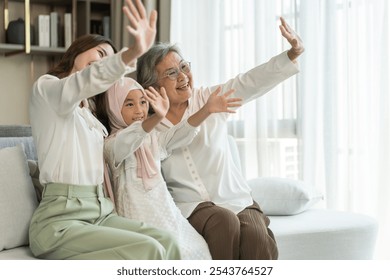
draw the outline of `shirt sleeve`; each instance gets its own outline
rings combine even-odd
[[[118,132],[115,136],[109,137],[106,141],[105,146],[105,150],[110,154],[114,162],[116,168],[123,161],[136,151],[142,144],[145,138],[148,134],[142,127],[142,121],[137,121],[132,124],[126,128]]]
[[[187,118],[176,125],[163,132],[159,132],[158,138],[159,142],[159,146],[161,147],[160,154],[160,159],[162,160],[166,158],[171,154],[173,150],[179,148],[189,145],[193,140],[198,133],[201,128],[192,126],[188,122]]]
[[[207,98],[218,86],[222,86],[222,93],[234,88],[235,90],[234,96],[242,98],[245,104],[246,103],[266,93],[283,81],[299,72],[297,65],[290,60],[287,55],[287,51],[286,51],[270,59],[269,61],[254,68],[245,73],[240,74],[221,85],[211,87],[209,91],[202,91],[208,95]]]
[[[42,97],[58,115],[66,115],[73,111],[78,106],[82,100],[106,91],[112,84],[127,73],[133,70],[122,62],[121,52],[111,56],[105,57],[101,60],[94,63],[90,66],[67,77],[60,79],[57,77],[47,74],[40,77],[35,83],[33,87],[33,98],[37,98]]]

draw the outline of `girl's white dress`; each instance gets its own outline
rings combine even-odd
[[[160,161],[169,156],[172,150],[184,147],[190,143],[197,133],[199,129],[193,127],[185,120],[165,132],[158,132],[154,130],[147,134],[143,129],[140,122],[136,122],[107,139],[105,143],[104,154],[106,160],[109,165],[111,173],[116,207],[118,214],[125,217],[142,221],[149,225],[169,231],[173,234],[178,241],[183,259],[212,259],[207,244],[203,238],[190,224],[175,204],[168,190],[164,179],[161,173],[161,165]],[[137,172],[138,166],[135,151],[141,147],[142,144],[150,151],[158,172],[153,178],[146,180],[146,186],[143,179],[138,177]]]

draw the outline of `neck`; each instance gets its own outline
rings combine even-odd
[[[177,104],[170,104],[170,107],[168,112],[166,116],[167,119],[174,125],[178,124],[182,119],[186,109],[187,109],[188,105],[188,101],[183,103]]]

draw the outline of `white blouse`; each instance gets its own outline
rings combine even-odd
[[[55,182],[82,185],[90,185],[103,184],[103,138],[106,131],[104,127],[91,113],[89,109],[78,107],[81,101],[105,91],[116,81],[133,70],[122,62],[121,52],[105,58],[80,71],[62,79],[47,74],[40,77],[34,84],[29,107],[32,132],[37,151],[40,173],[40,179],[41,183]]]
[[[245,179],[233,161],[229,146],[227,135],[227,122],[228,114],[213,114],[201,124],[200,131],[191,144],[185,147],[173,151],[171,156],[162,162],[163,175],[173,198],[185,217],[189,217],[192,212],[199,203],[206,201],[211,201],[220,206],[237,213],[253,203],[250,189]],[[223,93],[232,88],[236,90],[234,96],[243,98],[244,104],[264,94],[281,82],[298,72],[297,66],[289,60],[286,51],[265,63],[245,73],[241,74],[221,85]],[[182,118],[186,118],[200,109],[207,101],[210,95],[216,87],[194,89],[187,108]],[[169,120],[165,119],[157,127],[161,132],[173,126]]]

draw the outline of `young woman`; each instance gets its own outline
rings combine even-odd
[[[183,259],[211,259],[208,247],[204,240],[183,216],[175,204],[168,190],[160,170],[161,166],[160,161],[169,156],[174,149],[178,149],[189,144],[197,133],[199,124],[214,112],[234,112],[229,108],[239,106],[240,98],[229,98],[233,91],[219,95],[220,89],[216,90],[210,97],[205,105],[196,113],[165,132],[161,133],[156,132],[154,128],[165,116],[169,108],[169,101],[164,89],[161,89],[161,94],[152,88],[145,91],[135,80],[128,78],[124,78],[109,89],[105,96],[107,101],[109,122],[112,134],[106,139],[104,153],[113,175],[115,203],[118,214],[130,218],[142,221],[149,225],[166,230],[174,234],[177,238]],[[149,103],[155,113],[148,117]]]
[[[30,227],[30,248],[36,257],[48,259],[180,259],[179,249],[173,237],[167,232],[152,228],[140,222],[118,216],[110,199],[106,198],[103,193],[103,138],[106,134],[105,128],[91,113],[87,106],[86,99],[105,91],[129,71],[129,66],[152,45],[155,37],[157,12],[152,11],[149,21],[140,0],[134,5],[131,0],[127,0],[123,12],[131,20],[127,29],[135,37],[135,43],[120,53],[115,53],[115,49],[110,41],[100,35],[87,35],[76,40],[69,48],[57,66],[47,74],[39,78],[34,84],[30,104],[30,118],[34,140],[37,148],[41,184],[45,185],[42,199],[33,216]]]

